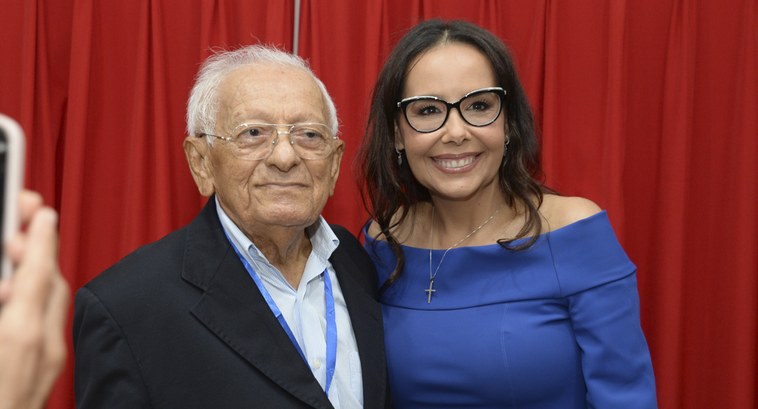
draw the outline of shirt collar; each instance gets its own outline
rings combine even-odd
[[[306,232],[311,242],[313,255],[317,256],[322,262],[327,263],[329,258],[339,245],[339,240],[333,231],[323,217],[319,215],[318,220],[312,225],[306,228]],[[218,198],[214,196],[216,208],[221,224],[226,234],[238,249],[248,249],[243,253],[246,258],[263,262],[272,267],[264,255],[230,218],[220,205]]]

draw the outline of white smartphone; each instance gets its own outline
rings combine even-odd
[[[5,245],[18,230],[19,222],[18,203],[20,190],[23,184],[24,164],[24,135],[20,126],[11,118],[0,113],[0,193],[3,197],[0,197],[0,230],[2,234],[2,242],[0,246],[1,278],[6,279],[11,275],[13,265],[5,255]]]

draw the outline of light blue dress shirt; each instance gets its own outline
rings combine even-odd
[[[357,345],[343,294],[329,258],[339,244],[339,240],[326,222],[322,217],[306,230],[312,245],[312,250],[307,261],[301,280],[297,288],[292,287],[278,269],[271,264],[255,245],[234,223],[225,212],[216,198],[216,207],[222,227],[235,246],[251,265],[272,297],[292,331],[304,354],[314,376],[323,389],[326,383],[326,316],[323,272],[326,270],[330,276],[333,287],[336,314],[337,334],[337,354],[335,374],[327,397],[336,409],[359,408],[363,406],[362,374]],[[250,285],[254,285],[251,279]]]

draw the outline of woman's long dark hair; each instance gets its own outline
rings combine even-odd
[[[429,191],[416,180],[407,164],[397,165],[395,149],[395,124],[399,111],[396,104],[401,99],[409,66],[423,53],[441,44],[460,43],[472,46],[484,54],[491,63],[498,85],[507,91],[503,108],[507,119],[506,130],[509,140],[507,152],[499,170],[499,183],[509,206],[520,205],[525,209],[526,222],[515,238],[497,240],[504,247],[515,250],[528,249],[537,239],[537,233],[518,246],[510,246],[513,241],[541,231],[542,223],[538,210],[543,200],[543,193],[550,191],[542,185],[539,151],[532,114],[524,91],[517,76],[513,61],[507,48],[497,37],[485,29],[464,21],[429,20],[418,24],[402,37],[391,53],[378,78],[372,96],[372,103],[365,133],[357,158],[357,171],[364,206],[377,224],[397,259],[395,268],[382,288],[388,287],[397,279],[404,266],[404,258],[401,245],[390,231],[405,220],[413,204],[431,201]]]

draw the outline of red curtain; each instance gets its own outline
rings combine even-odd
[[[337,191],[324,212],[328,220],[348,226],[356,234],[365,219],[351,166],[366,120],[371,87],[387,53],[409,26],[425,18],[467,19],[492,30],[510,45],[541,130],[547,183],[563,193],[588,197],[607,209],[625,249],[638,266],[643,325],[651,347],[661,408],[755,408],[758,403],[758,174],[758,6],[754,0],[578,0],[574,1],[456,0],[303,0],[300,9],[298,49],[326,84],[337,105],[346,152]],[[134,248],[189,222],[202,203],[189,174],[181,148],[184,132],[184,105],[197,67],[213,48],[263,42],[293,49],[294,1],[236,0],[149,0],[122,2],[83,0],[30,0],[4,3],[0,21],[0,50],[6,61],[0,65],[0,111],[18,118],[28,135],[26,185],[40,191],[61,213],[61,266],[74,290]],[[50,408],[73,408],[71,359],[49,403]]]

